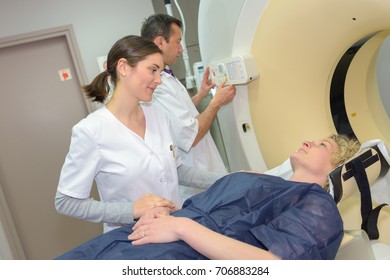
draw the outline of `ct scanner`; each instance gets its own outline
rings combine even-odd
[[[379,95],[376,77],[376,60],[379,48],[390,33],[390,1],[383,0],[237,0],[227,3],[223,0],[201,0],[199,11],[199,41],[202,60],[205,65],[227,58],[251,54],[254,58],[260,74],[259,78],[252,82],[237,86],[237,95],[231,105],[221,109],[218,116],[221,133],[231,171],[244,169],[267,170],[280,164],[305,140],[322,138],[337,132],[356,136],[362,143],[372,139],[380,139],[390,148],[390,119],[384,108]],[[353,196],[338,205],[343,217],[346,230],[360,229],[359,198]],[[390,215],[389,206],[381,212],[378,224],[380,235],[378,241],[390,246]],[[381,253],[380,258],[390,258],[390,250]]]

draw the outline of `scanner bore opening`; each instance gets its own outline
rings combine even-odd
[[[341,58],[335,69],[332,79],[331,83],[330,92],[330,105],[333,122],[335,127],[338,134],[343,134],[353,138],[357,138],[349,121],[347,113],[345,104],[344,91],[346,78],[348,71],[350,65],[354,57],[362,46],[371,38],[378,33],[374,33],[359,40],[350,47]]]

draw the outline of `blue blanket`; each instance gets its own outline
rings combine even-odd
[[[240,172],[225,176],[217,181],[206,191],[186,200],[182,209],[172,214],[176,216],[188,217],[209,228],[222,234],[272,252],[284,259],[334,259],[343,236],[343,225],[342,220],[333,198],[317,184],[312,184],[288,181],[274,176]],[[133,246],[127,237],[131,232],[132,224],[103,234],[77,247],[57,258],[58,259],[200,259],[207,259],[182,241],[162,244],[150,244],[139,246]]]

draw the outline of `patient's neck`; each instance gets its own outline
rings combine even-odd
[[[323,175],[311,174],[306,172],[294,171],[294,172],[291,178],[289,179],[292,181],[310,183],[315,183],[321,186],[325,185],[325,184],[327,181],[327,175]]]

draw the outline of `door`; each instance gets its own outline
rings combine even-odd
[[[75,66],[73,50],[68,36],[62,35],[24,42],[4,47],[0,44],[0,173],[0,185],[26,258],[31,259],[51,259],[102,232],[101,225],[94,224],[63,216],[57,213],[54,207],[54,198],[61,168],[69,146],[72,126],[88,114],[88,106],[80,89],[80,82],[76,70],[81,71]]]

